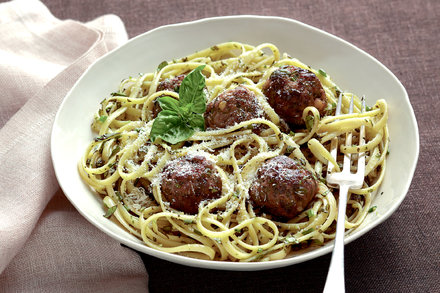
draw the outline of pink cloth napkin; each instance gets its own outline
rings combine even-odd
[[[70,20],[62,21],[54,17],[42,3],[36,0],[17,0],[0,4],[0,238],[0,292],[148,292],[148,276],[141,259],[134,251],[124,247],[95,228],[78,213],[63,195],[56,180],[50,155],[50,134],[56,112],[65,95],[86,68],[96,59],[127,40],[125,28],[120,18],[114,15],[105,15],[85,24]]]

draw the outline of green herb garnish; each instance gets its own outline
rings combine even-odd
[[[325,77],[327,77],[327,75],[325,71],[321,69],[320,70],[319,68],[318,73]]]
[[[314,231],[314,228],[311,228],[307,230],[300,232],[304,235],[306,235]]]
[[[129,97],[125,94],[116,92],[112,92],[114,93],[109,94],[114,97],[115,96]]]
[[[307,209],[307,215],[309,219],[313,218],[315,215],[315,213],[313,209],[309,209],[308,211]]]
[[[117,146],[113,149],[111,154],[110,157],[112,157],[116,154],[121,150],[120,146],[119,145]]]
[[[104,217],[108,218],[111,217],[116,210],[117,206],[116,205],[109,208],[108,209],[105,214]]]
[[[158,137],[171,144],[175,144],[185,140],[192,136],[195,131],[204,131],[205,125],[203,115],[206,109],[206,102],[204,90],[205,86],[205,78],[201,72],[206,65],[202,65],[195,69],[183,79],[182,83],[179,90],[179,100],[167,96],[158,98],[160,106],[162,110],[154,120],[150,134],[150,140],[154,143]]]
[[[295,147],[289,145],[288,147],[287,145],[286,152],[287,153],[292,153],[295,149]]]
[[[110,134],[105,134],[101,136],[97,137],[95,137],[94,141],[96,142],[100,141],[104,141],[112,138],[116,139],[121,137],[121,133],[108,133]]]
[[[166,61],[161,62],[158,66],[157,69],[158,72],[164,68],[164,67],[168,65],[168,62]]]
[[[371,207],[368,211],[368,213],[370,213],[374,212],[377,208],[377,206],[375,206]]]
[[[101,115],[98,119],[98,121],[102,123],[106,121],[108,117],[107,115]]]
[[[121,195],[119,191],[115,191],[115,194],[120,202],[121,201],[123,200]]]
[[[310,116],[306,116],[305,122],[307,130],[309,131],[313,128],[314,122],[314,117],[309,115]]]

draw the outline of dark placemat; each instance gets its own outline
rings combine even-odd
[[[120,1],[116,0],[97,1],[87,0],[72,1],[56,0],[42,0],[56,16],[62,19],[90,20],[105,13],[114,13],[122,18],[131,37],[161,25],[214,16],[243,14],[272,15],[292,18],[314,26],[345,39],[374,56],[391,70],[402,82],[407,90],[418,121],[420,133],[420,155],[418,165],[412,185],[406,198],[396,212],[384,223],[361,238],[346,246],[346,280],[348,292],[440,292],[440,237],[438,225],[440,219],[438,211],[440,207],[438,197],[440,189],[437,183],[440,139],[439,118],[440,104],[439,100],[440,64],[439,57],[440,1],[407,0],[333,1],[318,0],[314,1],[237,1],[231,0],[219,1],[185,0],[181,1],[143,0]],[[279,269],[255,272],[239,272],[215,271],[186,267],[163,261],[146,255],[142,256],[149,274],[151,292],[177,291],[182,292],[322,292],[331,255],[324,256],[305,263]]]

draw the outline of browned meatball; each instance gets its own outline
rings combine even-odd
[[[288,219],[292,218],[305,209],[317,192],[318,186],[317,182],[312,176],[312,174],[296,161],[286,156],[282,155],[273,158],[265,162],[258,170],[256,178],[249,192],[250,197],[255,206],[258,207],[274,216]]]
[[[219,198],[222,190],[222,181],[214,167],[213,163],[207,160],[204,156],[198,155],[190,156],[188,155],[169,162],[165,167],[162,173],[161,188],[162,196],[165,201],[169,202],[171,207],[189,214],[197,214],[199,203],[205,200]]]
[[[294,126],[301,126],[305,124],[302,118],[303,110],[309,106],[313,106],[317,108],[322,116],[324,115],[327,104],[327,100],[325,92],[319,80],[314,73],[308,70],[293,66],[283,66],[273,72],[263,87],[263,92],[266,96],[269,104],[273,107],[276,113],[288,123]]]
[[[259,105],[254,93],[245,87],[240,86],[223,92],[207,105],[206,111],[204,115],[205,119],[205,126],[209,129],[217,129],[229,127],[241,122],[256,118],[260,118],[263,117],[263,112]]]
[[[161,82],[158,84],[157,91],[161,91],[165,90],[178,92],[182,82],[185,77],[185,75],[180,75],[176,77],[171,79],[166,79]],[[153,118],[157,117],[158,113],[162,110],[159,103],[157,99],[154,102],[153,108],[152,112]]]
[[[186,77],[183,74],[176,77],[170,79],[166,79],[162,81],[158,84],[157,91],[160,91],[165,90],[179,92],[179,89],[183,80]]]

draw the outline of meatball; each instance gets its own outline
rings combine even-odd
[[[290,219],[305,209],[317,192],[318,187],[318,183],[312,176],[312,174],[296,161],[286,156],[282,155],[273,158],[267,161],[258,169],[256,178],[252,186],[249,191],[250,198],[255,206],[277,217]]]
[[[259,105],[254,93],[245,87],[239,86],[237,87],[223,92],[207,105],[206,113],[204,114],[206,127],[212,129],[217,129],[229,127],[241,122],[256,118],[263,118],[263,112]]]
[[[161,82],[158,84],[157,91],[161,91],[165,90],[178,92],[182,82],[185,77],[185,75],[180,75],[176,77],[171,79],[166,79]],[[162,110],[161,109],[160,105],[157,99],[154,102],[152,113],[153,118],[157,117],[158,113]]]
[[[324,115],[327,104],[327,100],[325,92],[319,80],[314,73],[308,70],[293,66],[283,66],[273,72],[263,87],[263,92],[267,98],[269,103],[274,109],[277,114],[292,126],[302,126],[305,124],[302,118],[303,110],[309,106],[313,106],[317,108],[322,116]]]
[[[161,189],[163,200],[169,202],[171,207],[189,214],[197,214],[199,203],[205,200],[219,198],[222,191],[222,182],[220,177],[214,167],[213,163],[207,160],[204,156],[198,155],[190,156],[188,155],[174,160],[168,163],[165,167],[162,173],[161,185]]]
[[[157,91],[161,91],[165,90],[179,92],[179,89],[182,82],[185,77],[185,75],[181,74],[183,75],[180,75],[171,79],[166,79],[159,83],[157,89]]]

